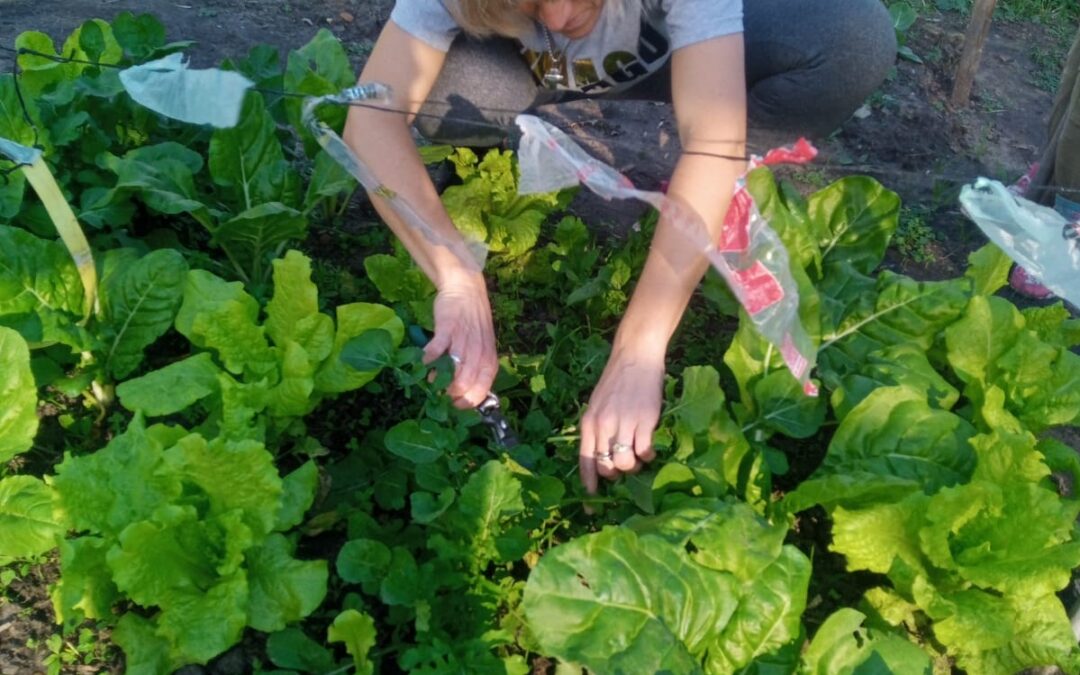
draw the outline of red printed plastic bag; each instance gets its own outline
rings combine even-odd
[[[791,274],[788,254],[780,239],[768,225],[746,188],[745,175],[737,181],[733,197],[719,241],[713,242],[704,223],[696,212],[662,193],[638,190],[626,176],[589,155],[560,130],[533,116],[519,115],[517,122],[523,133],[519,149],[520,193],[548,192],[582,184],[606,199],[638,199],[651,205],[661,213],[661,217],[690,239],[723,277],[761,334],[779,350],[788,368],[801,383],[806,394],[816,397],[818,389],[809,378],[816,359],[816,349],[798,318],[799,299],[796,282]],[[803,139],[793,146],[774,150],[749,162],[748,171],[762,165],[781,163],[806,163],[816,155],[816,150]]]

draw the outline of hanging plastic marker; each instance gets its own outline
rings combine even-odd
[[[128,94],[138,103],[165,116],[192,124],[206,124],[219,128],[231,128],[238,123],[245,94],[254,84],[238,72],[215,69],[189,69],[182,54],[175,53],[158,60],[121,70],[119,77]]]
[[[1076,306],[1080,306],[1080,222],[1074,222],[1052,209],[1032,202],[1012,193],[1001,182],[979,177],[974,184],[965,186],[961,189],[960,202],[964,213],[981,228],[986,235],[1010,257],[1055,294]]]
[[[760,213],[746,187],[745,175],[737,181],[733,198],[719,240],[713,241],[705,224],[695,211],[662,193],[637,189],[626,176],[592,157],[559,129],[533,116],[521,115],[515,119],[523,134],[519,149],[520,193],[549,192],[580,184],[584,185],[605,199],[638,199],[651,205],[661,213],[661,218],[688,238],[720,273],[761,334],[778,349],[786,365],[808,396],[817,396],[817,386],[808,378],[816,360],[816,348],[801,324],[798,314],[799,300],[796,282],[791,274],[787,250]],[[802,138],[795,146],[773,150],[763,158],[752,157],[747,171],[762,165],[809,162],[817,151]]]
[[[14,162],[18,166],[31,166],[38,158],[42,156],[42,152],[36,148],[28,147],[5,138],[0,137],[0,154]]]
[[[408,202],[379,180],[372,170],[356,155],[343,139],[315,116],[316,109],[323,104],[333,104],[346,105],[361,101],[385,104],[390,102],[390,88],[378,83],[369,83],[348,88],[337,94],[305,99],[302,114],[303,122],[327,153],[370,192],[385,199],[406,224],[437,246],[445,247],[472,270],[482,270],[487,257],[487,245],[472,238],[452,239],[442,235],[420,217]]]

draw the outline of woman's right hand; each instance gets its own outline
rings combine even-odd
[[[424,349],[423,360],[427,365],[446,353],[455,361],[455,374],[447,390],[455,406],[461,409],[474,408],[484,400],[491,388],[498,370],[498,362],[491,311],[486,286],[480,273],[441,284],[434,302],[434,335]]]

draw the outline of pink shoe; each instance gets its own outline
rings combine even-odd
[[[1009,276],[1009,283],[1011,288],[1019,294],[1029,298],[1041,300],[1053,297],[1053,292],[1039,282],[1037,278],[1029,274],[1024,268],[1019,265],[1014,265]]]

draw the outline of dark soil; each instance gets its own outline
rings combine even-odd
[[[909,33],[907,44],[925,63],[899,62],[895,74],[861,111],[828,139],[819,142],[821,157],[815,165],[787,173],[801,185],[814,190],[843,175],[867,173],[899,193],[909,211],[918,214],[926,237],[913,239],[912,248],[890,253],[889,265],[918,278],[944,278],[961,273],[968,253],[986,241],[978,230],[962,217],[955,201],[959,186],[981,175],[1011,181],[1024,173],[1042,146],[1052,94],[1041,88],[1033,48],[1062,49],[1061,36],[1038,24],[996,22],[984,53],[972,100],[963,110],[951,110],[946,103],[963,40],[966,18],[956,14],[922,16]],[[359,69],[393,4],[392,0],[70,0],[63,1],[0,0],[0,45],[10,46],[19,32],[39,29],[60,41],[81,22],[94,17],[109,19],[124,11],[155,13],[164,23],[170,40],[197,40],[197,46],[189,51],[194,66],[206,67],[227,57],[242,57],[254,44],[267,43],[285,51],[303,46],[322,27],[338,34]],[[542,112],[579,138],[586,147],[645,187],[654,187],[670,173],[679,152],[670,106],[639,102],[580,102]],[[43,566],[0,590],[0,675],[44,672],[48,653],[43,641],[56,632],[47,592],[52,568]],[[617,229],[631,223],[641,211],[633,206],[602,204],[584,199],[573,206],[588,222],[607,222]],[[93,665],[67,665],[65,672],[119,672],[115,654]],[[228,660],[209,672],[227,672],[245,660],[230,652]],[[0,51],[0,72],[11,71],[11,56]],[[1076,430],[1066,430],[1064,439],[1078,446]]]

